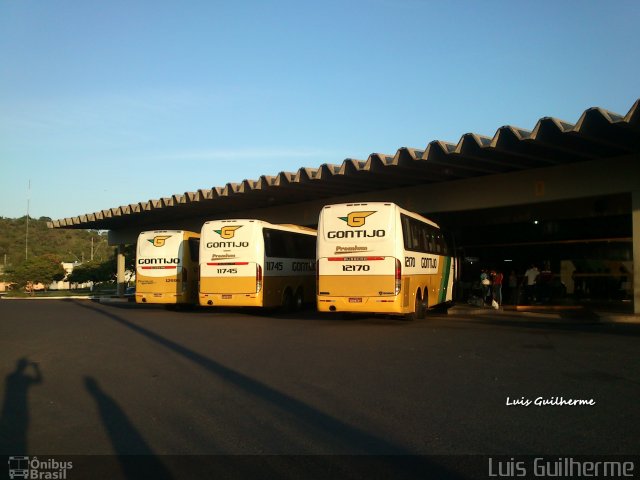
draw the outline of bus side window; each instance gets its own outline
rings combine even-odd
[[[407,251],[411,249],[410,236],[410,228],[409,219],[407,216],[403,215],[401,216],[402,224],[403,237],[404,243],[404,247]]]
[[[447,253],[446,252],[446,248],[444,238],[441,232],[438,232],[438,238],[437,236],[438,244],[438,253],[443,254]]]
[[[199,239],[195,237],[192,237],[188,239],[188,244],[190,256],[192,261],[197,262],[199,262]]]
[[[280,231],[269,229],[263,229],[263,235],[265,243],[265,255],[268,257],[287,257],[287,246],[284,237]]]
[[[420,223],[411,221],[411,239],[412,247],[411,249],[415,251],[419,251],[421,243],[420,240],[421,232]]]
[[[429,228],[428,239],[428,244],[427,253],[435,253],[434,238],[433,232],[431,228]]]
[[[315,259],[316,255],[316,249],[317,237],[312,235],[303,235],[304,243],[303,258]]]
[[[269,257],[273,255],[271,255],[272,250],[271,243],[271,234],[270,230],[264,229],[263,230],[263,236],[265,252],[265,256]]]
[[[428,231],[425,227],[421,228],[420,237],[420,251],[423,252],[428,252],[429,250],[429,236]]]
[[[293,238],[294,246],[293,254],[293,258],[315,258],[316,247],[315,242],[315,238],[310,235],[298,234],[294,234]]]
[[[295,241],[295,237],[288,232],[279,232],[282,236],[284,247],[284,251],[282,256],[286,258],[297,258],[297,245]]]

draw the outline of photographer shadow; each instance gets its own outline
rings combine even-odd
[[[15,371],[6,376],[5,383],[5,392],[2,410],[0,414],[0,455],[27,455],[27,433],[29,426],[28,392],[32,386],[41,384],[43,380],[41,372],[37,363],[31,362],[25,357],[21,357],[16,363]],[[29,373],[30,366],[33,373]]]

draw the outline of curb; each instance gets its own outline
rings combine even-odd
[[[130,303],[130,298],[111,297],[89,296],[58,296],[36,297],[10,297],[0,296],[0,300],[28,300],[26,301],[35,300],[39,301],[50,300],[84,300],[95,301],[106,304],[111,303]]]
[[[536,317],[549,320],[559,320],[574,323],[609,323],[634,324],[640,324],[640,315],[632,314],[622,314],[592,310],[582,307],[558,306],[554,307],[520,306],[518,307],[510,306],[496,310],[490,307],[484,308],[461,304],[453,307],[448,311],[453,314],[478,316],[476,315],[488,315],[492,314],[497,316],[514,315],[520,316],[524,320]]]
[[[80,300],[94,300],[99,299],[102,297],[92,296],[58,296],[36,297],[37,296],[31,297],[12,297],[0,296],[0,300],[63,300],[67,299]]]
[[[98,302],[104,304],[112,304],[131,303],[135,303],[134,301],[127,297],[123,298],[119,297],[100,297],[99,299],[98,297]]]

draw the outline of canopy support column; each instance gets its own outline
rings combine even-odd
[[[124,253],[125,245],[120,243],[117,248],[117,297],[123,297],[125,293],[126,286],[125,277],[125,257]]]

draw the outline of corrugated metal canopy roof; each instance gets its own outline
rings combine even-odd
[[[550,117],[541,118],[532,131],[509,126],[500,127],[492,138],[473,133],[463,134],[457,144],[437,140],[430,142],[424,150],[415,148],[401,148],[393,155],[371,154],[367,160],[345,159],[341,165],[324,164],[317,168],[302,168],[295,172],[281,172],[275,176],[263,175],[257,180],[245,180],[240,183],[229,183],[224,186],[184,193],[49,222],[51,228],[110,229],[124,228],[133,224],[144,225],[180,219],[206,216],[262,207],[296,203],[349,194],[455,180],[486,175],[500,174],[564,164],[640,153],[640,100],[637,100],[625,116],[596,107],[586,110],[575,125]]]

